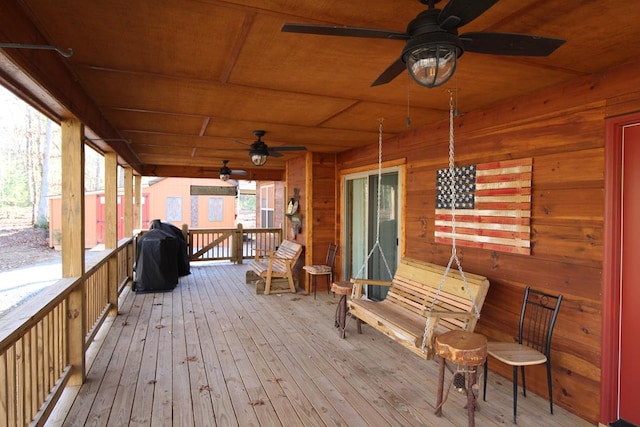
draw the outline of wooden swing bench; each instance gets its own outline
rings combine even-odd
[[[273,290],[273,292],[290,292],[295,293],[296,289],[292,272],[295,265],[303,250],[303,246],[296,242],[289,240],[283,240],[276,251],[270,251],[268,257],[260,257],[257,252],[255,259],[249,263],[249,267],[259,276],[265,279],[265,284],[264,293],[269,295],[272,291],[271,287],[273,278],[286,278],[289,285],[289,289],[283,289]]]
[[[453,330],[461,330],[473,332],[477,321],[474,304],[469,298],[470,292],[479,313],[484,302],[490,283],[485,277],[465,272],[469,293],[465,288],[464,282],[454,263],[451,268],[439,293],[438,289],[445,271],[446,267],[403,257],[391,282],[365,279],[350,279],[354,285],[354,297],[348,301],[349,313],[357,319],[357,331],[362,334],[361,325],[363,321],[423,358],[432,359],[435,352],[434,348],[435,338],[442,333]],[[364,283],[370,286],[391,286],[385,299],[381,301],[362,299]],[[427,316],[431,318],[424,353],[421,349]],[[436,301],[432,311],[430,310],[434,298]]]

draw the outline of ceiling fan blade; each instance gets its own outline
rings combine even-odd
[[[269,147],[268,150],[271,155],[272,152],[293,151],[305,151],[308,149],[304,146],[280,146],[278,147]]]
[[[392,31],[380,29],[375,29],[341,26],[320,25],[312,24],[299,24],[285,23],[280,31],[285,32],[289,32],[322,35],[338,36],[389,39],[408,40],[410,36],[404,32]]]
[[[501,55],[524,56],[548,56],[561,46],[566,40],[533,35],[506,33],[476,32],[462,34],[460,37],[465,51],[480,53]]]
[[[375,86],[385,84],[390,82],[394,79],[404,71],[406,70],[406,66],[402,58],[399,58],[389,66],[371,85],[372,87]]]
[[[457,28],[467,24],[475,19],[482,14],[497,2],[499,0],[450,0],[442,10],[439,15],[438,20],[440,27],[446,30]]]
[[[231,170],[231,175],[247,175],[247,172],[243,170]]]

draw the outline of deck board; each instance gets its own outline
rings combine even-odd
[[[440,419],[433,414],[436,399],[438,363],[423,360],[366,325],[361,336],[355,332],[355,322],[347,322],[347,339],[341,340],[333,324],[338,298],[319,292],[317,299],[300,294],[256,295],[255,288],[245,283],[246,265],[200,263],[191,265],[191,275],[180,278],[180,283],[173,292],[140,294],[127,291],[123,294],[118,316],[105,323],[110,329],[99,335],[85,385],[67,390],[47,426],[102,425],[159,426],[331,426],[338,425],[361,426],[467,426],[466,397],[451,390]],[[512,415],[511,382],[490,372],[488,390],[489,399],[476,414],[476,424],[484,426],[510,425]],[[592,425],[555,405],[555,415],[549,415],[547,399],[532,394],[518,401],[518,424],[530,426],[564,425],[569,426],[587,426]]]

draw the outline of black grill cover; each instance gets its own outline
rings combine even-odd
[[[172,224],[162,222],[158,219],[152,221],[150,229],[159,229],[168,233],[177,238],[178,242],[178,272],[179,276],[190,275],[190,263],[187,243],[181,230]]]
[[[159,229],[152,229],[140,236],[137,242],[137,251],[135,267],[135,279],[133,285],[133,290],[137,292],[145,292],[168,291],[173,290],[176,286],[178,282],[178,252],[179,250],[178,239],[169,233]]]

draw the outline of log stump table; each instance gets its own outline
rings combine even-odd
[[[353,284],[349,281],[341,281],[332,283],[331,287],[331,291],[341,296],[340,297],[336,310],[335,321],[335,325],[339,330],[341,338],[345,339],[345,328],[347,308],[347,298],[352,292],[352,288]]]
[[[487,339],[483,335],[469,332],[456,330],[448,332],[436,337],[435,344],[435,349],[440,358],[438,390],[437,395],[437,401],[435,414],[441,417],[443,398],[443,389],[446,360],[460,367],[464,370],[465,385],[467,397],[468,423],[469,427],[474,427],[475,423],[474,414],[477,407],[475,394],[472,387],[476,384],[478,366],[483,365],[487,356]]]

